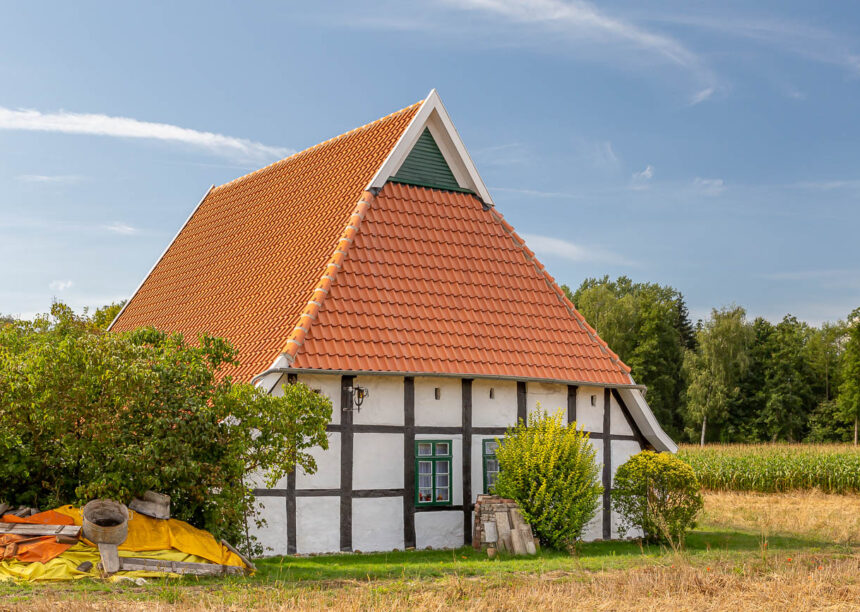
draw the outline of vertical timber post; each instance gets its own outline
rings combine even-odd
[[[352,551],[352,499],[353,477],[353,402],[351,390],[354,380],[354,376],[342,376],[341,381],[341,464],[340,509],[340,550],[347,552]]]
[[[286,509],[287,517],[287,550],[288,554],[297,554],[297,514],[296,491],[296,471],[297,467],[295,464],[292,471],[288,473],[287,478]],[[294,372],[287,375],[287,384],[293,384],[297,382],[297,376]]]
[[[415,430],[414,377],[404,377],[404,485],[403,508],[404,542],[404,547],[408,549],[416,547],[415,510]]]
[[[602,482],[604,490],[603,495],[602,524],[603,540],[611,540],[611,483],[612,478],[611,465],[611,421],[610,417],[611,411],[611,402],[610,404],[611,393],[610,388],[605,388],[604,395],[603,434],[603,463]]]
[[[467,547],[472,544],[472,489],[471,485],[472,433],[472,379],[462,379],[462,484],[464,523],[464,543]]]
[[[567,408],[568,424],[576,422],[577,416],[577,408],[576,404],[578,387],[575,385],[568,385],[567,400]]]
[[[527,393],[526,382],[522,381],[517,381],[517,421],[523,421],[523,423],[527,423]]]

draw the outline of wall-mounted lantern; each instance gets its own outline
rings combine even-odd
[[[356,386],[347,387],[345,390],[349,393],[352,400],[350,403],[349,407],[344,408],[344,411],[353,411],[358,412],[365,399],[369,398],[369,391],[366,387]]]

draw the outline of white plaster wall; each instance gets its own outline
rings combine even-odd
[[[612,455],[611,460],[613,485],[616,471],[622,465],[627,462],[630,457],[640,452],[641,449],[638,442],[624,440],[622,441],[616,440],[612,442],[611,453]],[[641,536],[641,531],[638,530],[627,533],[623,536],[619,533],[618,528],[620,517],[613,509],[612,516],[612,530],[611,534],[613,539],[621,537],[632,538]]]
[[[340,548],[340,497],[297,497],[296,504],[297,553],[304,554],[330,552],[337,552]],[[286,533],[286,525],[283,532]]]
[[[403,377],[373,376],[356,376],[354,384],[368,389],[369,396],[362,405],[359,411],[353,414],[353,422],[358,424],[404,425],[404,382]]]
[[[613,394],[610,399],[610,428],[612,434],[632,435],[634,433],[627,420],[621,408]]]
[[[328,432],[327,436],[329,441],[329,447],[326,451],[316,446],[308,452],[317,460],[317,471],[313,474],[307,474],[300,467],[296,474],[296,489],[335,489],[340,487],[341,440],[339,432]]]
[[[436,549],[455,548],[462,547],[464,543],[463,522],[463,511],[435,511],[433,512],[420,512],[415,514],[416,542],[416,549],[432,548]]]
[[[583,541],[588,542],[602,539],[602,495],[593,518],[586,525],[583,530],[582,537]]]
[[[567,422],[567,386],[559,384],[528,382],[526,387],[527,399],[527,414],[530,415],[537,410],[539,405],[542,410],[550,415],[555,415],[559,410],[562,413],[564,422]]]
[[[283,555],[287,554],[287,526],[286,499],[282,497],[257,497],[258,507],[258,517],[267,521],[264,526],[258,527],[253,519],[248,523],[249,533],[257,538],[258,543],[265,547],[264,556]]]
[[[580,387],[577,391],[577,424],[583,426],[586,431],[593,432],[603,432],[603,417],[604,389],[595,387]],[[591,406],[591,397],[596,395],[596,406]]]
[[[602,496],[601,496],[597,511],[592,519],[585,527],[583,531],[583,541],[589,541],[602,539]],[[598,482],[602,482],[603,448],[603,440],[590,439],[590,443],[596,451],[595,460],[598,465]]]
[[[460,379],[454,378],[415,377],[415,424],[419,426],[460,426],[462,422],[462,384]],[[434,389],[440,388],[441,393],[439,401],[435,399]]]
[[[355,433],[353,443],[353,489],[398,489],[404,487],[404,434],[370,433]]]
[[[332,402],[332,423],[340,423],[340,414],[341,410],[340,401],[340,395],[341,377],[334,375],[320,375],[298,374],[297,381],[305,384],[312,389],[319,389],[321,394],[329,398]]]
[[[515,425],[517,420],[517,397],[516,390],[517,386],[515,381],[480,379],[475,379],[472,386],[472,426],[477,427],[491,427]],[[491,387],[494,391],[494,398],[490,399],[489,394]]]
[[[389,498],[377,498],[353,499],[352,514],[353,519],[352,532],[353,549],[364,552],[375,551],[386,551],[404,548],[403,531],[403,500],[399,496]]]
[[[452,492],[451,490],[452,505],[462,505],[463,501],[462,488],[462,474],[463,466],[462,459],[463,447],[461,434],[452,435],[450,434],[416,434],[416,440],[451,440],[452,447],[451,470],[451,480]],[[401,464],[403,459],[400,459]]]

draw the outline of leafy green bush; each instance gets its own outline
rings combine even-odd
[[[673,454],[645,450],[632,457],[619,467],[615,475],[612,496],[613,507],[621,516],[621,531],[626,534],[636,528],[641,529],[646,540],[667,542],[675,549],[683,547],[686,532],[695,526],[695,520],[704,505],[698,481],[692,468]]]
[[[594,516],[603,490],[598,480],[599,466],[595,459],[596,453],[589,441],[588,433],[576,429],[576,424],[564,425],[560,413],[552,417],[540,410],[529,416],[527,424],[521,421],[517,426],[509,429],[496,454],[501,469],[493,493],[515,500],[519,505],[524,518],[528,522],[543,545],[559,549],[569,549],[581,535],[584,526]]]
[[[236,364],[236,351],[225,341],[202,334],[194,346],[178,335],[170,335],[148,328],[126,333],[107,333],[61,304],[55,304],[50,317],[14,322],[0,328],[0,501],[46,508],[105,496],[125,502],[149,489],[171,495],[173,515],[235,543],[242,541],[246,522],[253,514],[254,499],[248,487],[247,475],[256,474],[271,486],[297,465],[312,473],[317,468],[309,451],[314,446],[328,447],[325,429],[331,415],[331,401],[300,384],[286,386],[284,397],[273,397],[247,384],[233,384],[229,376],[218,376]]]

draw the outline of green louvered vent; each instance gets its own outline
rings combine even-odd
[[[394,182],[426,187],[465,192],[471,192],[460,187],[429,130],[426,127],[396,174],[390,180]]]

